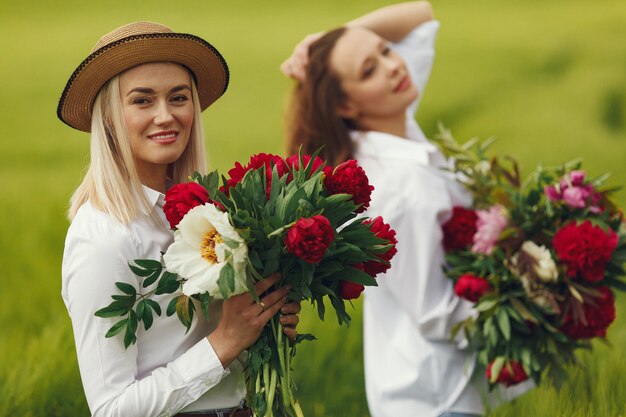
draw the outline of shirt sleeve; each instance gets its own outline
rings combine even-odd
[[[435,42],[438,31],[440,25],[438,21],[428,21],[418,26],[409,33],[404,39],[390,46],[405,60],[411,79],[416,86],[419,93],[418,97],[410,106],[407,113],[413,116],[416,112],[425,90],[426,85],[429,79],[434,61],[435,51]]]
[[[120,337],[105,338],[106,331],[122,317],[104,319],[94,316],[95,311],[107,305],[112,301],[109,295],[118,293],[114,283],[118,281],[133,285],[140,292],[138,282],[129,271],[127,261],[137,258],[137,244],[133,242],[132,236],[122,230],[112,230],[94,223],[77,231],[71,227],[66,242],[63,264],[63,297],[72,321],[80,371],[87,400],[93,416],[170,416],[197,399],[221,380],[226,373],[207,339],[203,338],[171,362],[153,370],[150,374],[138,380],[138,345],[134,344],[125,349]],[[163,313],[166,306],[161,305]]]
[[[452,205],[446,189],[446,179],[430,167],[406,161],[397,161],[393,170],[388,170],[390,176],[380,183],[387,184],[401,184],[397,187],[382,187],[383,194],[376,197],[378,204],[372,208],[373,212],[380,213],[396,232],[398,252],[391,262],[392,266],[388,272],[377,280],[381,289],[390,292],[412,320],[422,336],[430,341],[450,341],[451,331],[454,325],[470,316],[472,309],[471,304],[457,297],[453,290],[453,283],[443,272],[444,252],[442,243],[443,233],[440,225],[449,215]],[[460,348],[465,345],[464,336],[460,333],[456,341]]]

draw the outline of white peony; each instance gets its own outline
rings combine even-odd
[[[247,245],[231,224],[227,213],[221,212],[215,205],[208,203],[193,208],[185,215],[178,225],[178,229],[174,233],[174,242],[167,250],[163,257],[166,269],[170,272],[178,274],[182,278],[186,279],[182,289],[183,293],[188,296],[207,292],[212,298],[223,298],[219,288],[218,279],[223,268],[228,264],[233,268],[235,287],[229,296],[247,292],[246,277]]]
[[[521,250],[525,252],[533,258],[536,262],[534,269],[534,271],[538,277],[544,282],[556,282],[558,279],[558,270],[549,250],[543,246],[539,246],[531,241],[526,241],[521,245]]]

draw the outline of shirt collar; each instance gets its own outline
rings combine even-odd
[[[389,158],[413,161],[425,165],[429,165],[432,154],[437,152],[437,148],[429,142],[413,140],[382,132],[370,131],[353,131],[351,134],[352,139],[356,146],[359,157],[385,158]]]
[[[142,188],[149,203],[151,208],[162,208],[164,204],[164,194],[160,192],[150,188],[142,184]]]

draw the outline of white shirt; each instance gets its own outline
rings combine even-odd
[[[438,21],[430,21],[417,27],[399,43],[392,46],[405,60],[412,79],[421,95],[407,110],[407,138],[380,132],[351,132],[356,146],[355,155],[374,188],[371,204],[366,214],[373,217],[381,215],[397,233],[397,252],[387,273],[377,276],[378,287],[366,288],[363,305],[365,374],[368,403],[372,417],[394,417],[398,416],[435,417],[446,411],[463,413],[484,414],[483,401],[488,401],[492,407],[512,399],[533,387],[531,380],[505,390],[500,387],[488,394],[484,369],[475,369],[475,354],[463,348],[468,344],[460,333],[455,341],[450,340],[452,326],[474,314],[471,303],[459,298],[454,294],[452,281],[443,273],[444,258],[442,225],[450,218],[454,206],[471,206],[471,196],[450,173],[442,170],[449,163],[435,146],[428,141],[413,117],[429,77],[434,59],[434,44],[439,25]]]
[[[128,262],[137,259],[160,259],[160,252],[165,250],[174,241],[162,211],[165,196],[144,186],[146,194],[154,212],[162,220],[158,228],[146,213],[128,225],[119,224],[114,218],[86,203],[80,208],[67,233],[62,269],[62,296],[72,321],[80,372],[88,404],[93,416],[145,417],[150,416],[170,416],[182,411],[219,409],[238,406],[245,395],[242,361],[235,360],[228,369],[224,369],[206,337],[215,327],[221,314],[221,302],[210,305],[210,322],[204,320],[201,313],[197,314],[188,333],[175,315],[167,317],[165,312],[172,293],[150,297],[161,306],[162,316],[154,318],[153,326],[146,332],[141,321],[138,326],[137,343],[125,350],[123,344],[123,332],[111,338],[105,338],[105,332],[122,317],[105,319],[93,316],[95,311],[112,303],[111,295],[120,293],[114,283],[120,281],[133,285],[139,294],[146,293],[155,287],[142,288],[139,280],[128,267]]]
[[[364,169],[374,189],[368,215],[382,217],[397,233],[397,252],[387,273],[377,277],[378,288],[366,289],[364,303],[364,345],[366,390],[370,411],[373,417],[417,416],[434,417],[446,411],[482,414],[481,394],[470,384],[474,361],[472,354],[450,341],[451,327],[471,315],[471,304],[454,295],[452,281],[445,276],[442,267],[444,259],[441,225],[448,220],[454,205],[470,206],[471,198],[449,174],[440,169],[446,160],[425,137],[413,117],[418,101],[410,107],[407,117],[407,139],[380,132],[353,132],[356,148],[355,157]],[[430,73],[434,56],[434,45],[439,23],[432,21],[420,25],[398,44],[391,46],[404,58],[421,97]]]

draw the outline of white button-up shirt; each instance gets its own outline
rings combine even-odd
[[[450,341],[451,327],[471,314],[471,304],[455,296],[452,281],[445,276],[442,267],[444,260],[441,225],[449,219],[453,205],[471,205],[471,198],[449,174],[440,169],[446,161],[434,145],[428,142],[413,117],[418,105],[417,101],[410,107],[407,117],[407,139],[376,131],[352,132],[356,147],[355,157],[364,169],[374,189],[368,215],[383,217],[397,233],[397,252],[387,273],[377,277],[378,287],[366,289],[364,301],[364,345],[366,388],[369,407],[373,417],[393,417],[397,416],[434,417],[446,410],[482,414],[481,394],[469,383],[474,363],[472,354]],[[404,59],[421,96],[429,76],[434,56],[434,44],[439,23],[432,21],[420,25],[398,44],[391,45]]]
[[[80,208],[67,233],[62,269],[62,296],[72,321],[80,372],[86,396],[92,415],[128,417],[167,416],[183,411],[218,409],[238,406],[245,395],[242,361],[236,360],[225,370],[206,337],[215,327],[221,315],[221,302],[216,302],[210,306],[210,322],[205,321],[201,313],[197,314],[188,333],[175,315],[167,317],[165,313],[171,294],[149,296],[161,306],[162,316],[155,318],[152,326],[146,333],[141,322],[137,333],[137,343],[124,350],[123,332],[111,338],[105,338],[105,332],[122,317],[105,319],[94,316],[94,312],[110,304],[112,294],[120,293],[114,282],[119,281],[133,285],[138,294],[145,294],[156,286],[143,288],[128,266],[128,262],[137,259],[158,259],[173,241],[173,235],[168,226],[162,211],[164,199],[162,193],[143,187],[154,212],[161,221],[157,227],[146,213],[128,225],[121,224],[107,214],[96,209],[88,202]]]
[[[438,21],[430,21],[417,27],[400,42],[392,46],[405,60],[412,79],[421,95],[407,110],[407,138],[380,132],[351,132],[356,147],[355,155],[374,188],[371,204],[366,214],[373,217],[381,215],[397,233],[397,252],[387,273],[377,276],[378,288],[366,288],[363,305],[365,374],[368,404],[373,417],[435,417],[446,411],[477,414],[484,413],[483,400],[496,407],[501,401],[511,400],[534,386],[530,381],[508,389],[499,388],[488,395],[484,370],[475,369],[475,354],[463,348],[468,344],[461,333],[454,342],[450,340],[452,326],[473,314],[472,304],[454,295],[452,282],[443,272],[444,257],[442,225],[451,217],[453,206],[471,206],[472,198],[450,173],[443,170],[449,163],[435,146],[428,141],[413,117],[429,77],[434,59],[434,44],[439,25]]]

